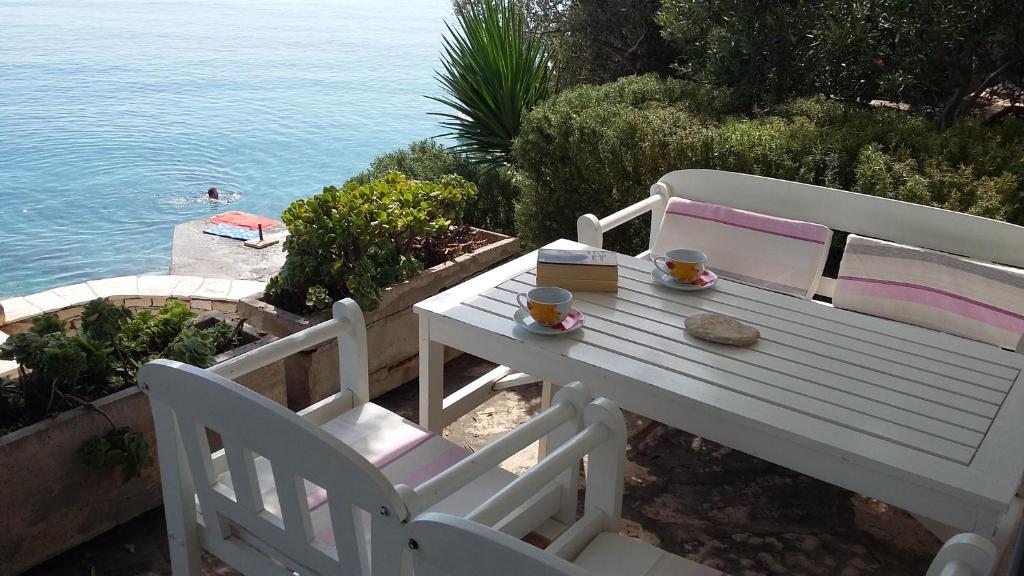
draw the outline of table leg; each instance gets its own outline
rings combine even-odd
[[[545,410],[551,406],[554,394],[557,390],[558,386],[550,381],[543,381],[542,385],[541,402],[540,411]],[[548,454],[548,437],[546,435],[539,440],[538,447],[538,460],[542,459]]]
[[[419,319],[419,424],[426,429],[439,434],[443,433],[444,367],[444,345],[431,340],[430,333],[429,318],[422,314]]]

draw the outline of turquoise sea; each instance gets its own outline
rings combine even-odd
[[[277,217],[294,198],[310,195],[365,168],[375,155],[442,131],[430,113],[440,107],[423,96],[440,93],[435,78],[445,18],[450,20],[451,0],[0,0],[0,296],[19,294],[102,277],[168,270],[173,225],[232,208]],[[214,205],[204,199],[210,186],[220,189],[223,202]]]

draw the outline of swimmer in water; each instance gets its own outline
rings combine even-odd
[[[216,187],[210,187],[207,192],[208,196],[209,199],[214,200],[219,200],[220,196],[218,191]]]

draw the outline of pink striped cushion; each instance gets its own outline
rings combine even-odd
[[[847,242],[833,299],[835,306],[937,330],[1011,349],[1021,346],[1024,330],[1024,271],[988,264],[944,253],[852,235]]]
[[[659,256],[673,249],[683,248],[700,250],[708,255],[708,267],[723,277],[768,289],[810,299],[816,291],[830,246],[832,231],[823,225],[774,217],[718,205],[672,197],[668,203],[659,234],[652,249],[652,255]]]

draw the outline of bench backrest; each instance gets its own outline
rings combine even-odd
[[[661,194],[727,206],[774,216],[823,224],[838,232],[847,232],[954,254],[1024,269],[1024,227],[972,215],[830,188],[752,175],[712,170],[692,169],[671,172],[661,177],[651,190],[652,195]],[[652,239],[656,235],[664,205],[652,217]]]

